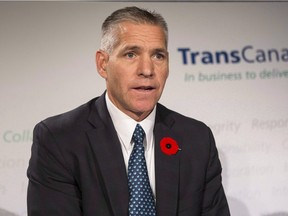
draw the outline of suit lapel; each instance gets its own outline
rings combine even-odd
[[[157,216],[173,216],[177,215],[178,201],[179,172],[179,163],[181,151],[180,151],[174,155],[168,155],[162,152],[160,148],[160,142],[163,137],[169,137],[175,140],[178,144],[180,148],[181,140],[177,136],[172,129],[174,122],[169,116],[161,105],[157,105],[157,110],[154,130],[155,140],[155,165],[156,187],[156,200]]]
[[[91,146],[96,158],[96,163],[99,168],[101,172],[101,176],[103,179],[103,189],[107,193],[107,197],[108,203],[110,202],[113,215],[117,215],[121,216],[124,215],[128,215],[128,187],[126,171],[125,165],[119,140],[106,106],[104,94],[99,98],[95,102],[96,107],[92,108],[92,109],[89,119],[90,123],[95,126],[95,129],[87,132],[91,145]]]

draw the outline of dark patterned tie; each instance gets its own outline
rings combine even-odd
[[[144,151],[143,141],[145,136],[145,132],[139,124],[137,124],[132,138],[134,142],[134,146],[131,154],[129,159],[128,168],[128,177],[129,197],[130,195],[129,204],[129,216],[156,216],[156,212],[154,199],[152,191],[149,180],[145,158]]]

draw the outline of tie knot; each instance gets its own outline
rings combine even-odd
[[[135,143],[143,143],[145,135],[145,133],[142,127],[138,124],[137,124],[133,134],[133,137],[132,138]]]

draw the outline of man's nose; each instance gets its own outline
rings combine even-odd
[[[150,56],[143,56],[145,57],[141,58],[139,65],[139,75],[141,75],[147,77],[152,77],[154,73],[154,65],[153,61]]]

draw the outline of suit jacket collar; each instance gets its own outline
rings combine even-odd
[[[128,183],[125,165],[119,140],[106,106],[105,97],[105,93],[92,104],[91,111],[88,121],[95,127],[87,133],[100,170],[104,185],[103,189],[107,195],[107,202],[111,204],[112,215],[120,215],[118,216],[128,215],[128,204],[129,200],[128,187]],[[179,161],[180,151],[175,155],[169,156],[164,154],[160,148],[160,142],[163,137],[170,137],[174,139],[179,143],[181,141],[173,131],[174,120],[171,116],[171,111],[159,104],[157,106],[154,130],[155,142],[155,158],[156,192],[156,202],[157,216],[175,216],[177,213],[179,174]]]
[[[155,142],[155,165],[156,187],[156,198],[157,216],[173,216],[177,215],[178,201],[179,172],[180,151],[174,155],[168,155],[163,152],[160,148],[160,141],[165,137],[169,137],[175,140],[179,145],[181,142],[180,137],[174,132],[173,128],[175,121],[171,114],[172,112],[160,104],[158,104],[157,107],[156,117],[154,130]]]
[[[124,160],[122,154],[121,145],[106,106],[105,98],[104,94],[95,101],[96,102],[91,104],[91,111],[88,120],[94,127],[93,129],[87,132],[90,142],[93,151],[95,155],[97,165],[101,173],[97,173],[98,177],[103,180],[103,194],[107,195],[106,199],[108,204],[110,204],[111,211],[111,215],[119,216],[128,215],[128,201],[129,197],[128,190],[128,183],[125,165]]]

